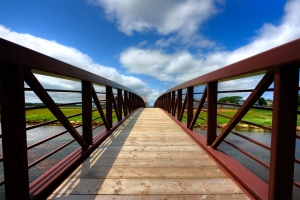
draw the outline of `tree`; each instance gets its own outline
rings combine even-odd
[[[218,100],[218,102],[226,103],[230,103],[235,104],[242,100],[244,98],[240,96],[229,96],[227,97],[223,97]]]
[[[262,97],[260,97],[257,102],[257,103],[259,106],[263,106],[267,105],[267,104],[266,100]]]

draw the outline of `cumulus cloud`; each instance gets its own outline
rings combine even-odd
[[[29,34],[25,34],[14,32],[0,25],[0,37],[7,40],[36,51],[70,64],[108,79],[121,84],[133,90],[142,95],[145,95],[145,91],[148,90],[148,86],[139,79],[131,76],[126,76],[121,74],[114,68],[109,67],[101,65],[95,62],[87,55],[72,47],[65,46],[54,41],[50,41],[42,38],[39,38]],[[46,76],[36,75],[39,80],[40,80],[42,85],[46,88],[57,89],[76,90],[80,90],[81,84],[77,82],[60,79],[55,78]]]
[[[170,47],[176,50],[179,49],[184,49],[186,50],[192,48],[196,48],[201,51],[202,49],[215,50],[222,48],[216,41],[213,41],[203,36],[204,35],[196,34],[196,33],[192,35],[181,34],[180,32],[174,36],[170,36],[172,37],[158,39],[154,44],[155,47],[159,49],[170,48]]]
[[[153,89],[149,91],[148,92],[147,96],[148,102],[150,102],[153,106],[153,103],[156,101],[157,97],[164,91],[162,91],[158,89]]]
[[[166,82],[174,83],[176,85],[233,63],[254,55],[293,40],[299,38],[300,34],[300,0],[289,0],[284,7],[284,14],[277,26],[269,23],[264,24],[257,32],[257,35],[246,45],[232,51],[216,51],[209,53],[197,54],[193,54],[185,50],[174,52],[176,53],[167,53],[161,49],[157,49],[130,47],[120,54],[120,61],[125,68],[130,72],[140,74],[146,74],[152,76],[157,79]],[[171,37],[168,39],[162,39],[157,41],[157,45],[164,46],[169,46],[175,39]],[[257,77],[252,79],[256,81],[244,81],[246,87],[253,88],[258,81]],[[224,88],[225,85],[221,86]]]
[[[183,33],[194,33],[202,23],[218,12],[217,5],[222,1],[210,0],[179,0],[175,1],[171,0],[149,0],[145,1],[135,0],[90,0],[91,3],[101,6],[104,10],[108,19],[117,22],[118,29],[128,35],[132,35],[133,31],[140,32],[145,32],[151,30],[155,30],[160,34],[165,35],[179,31]]]
[[[121,53],[120,57],[120,61],[123,65],[131,73],[142,74],[146,74],[152,76],[157,79],[161,81],[180,83],[182,82],[206,73],[212,70],[217,68],[214,61],[210,59],[205,65],[208,67],[203,67],[205,60],[196,58],[190,53],[186,51],[170,54],[165,53],[161,50],[141,49],[134,47],[132,47]]]

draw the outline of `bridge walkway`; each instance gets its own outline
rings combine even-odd
[[[197,143],[160,109],[150,108],[140,109],[131,116],[100,146],[95,150],[91,156],[80,165],[50,196],[49,199],[102,199],[194,199],[249,199],[246,195],[218,166],[197,144]]]

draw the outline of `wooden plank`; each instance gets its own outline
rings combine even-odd
[[[147,159],[130,158],[132,159],[120,158],[115,159],[113,158],[108,158],[96,157],[96,159],[91,159],[90,158],[90,163],[84,162],[81,167],[90,166],[91,164],[96,167],[115,166],[139,167],[175,167],[194,167],[213,166],[217,166],[215,162],[214,162],[208,157],[198,160],[189,158],[179,159],[175,158],[157,159],[145,158]]]
[[[181,142],[181,141],[165,142],[167,141],[151,142],[136,141],[131,142],[119,141],[114,141],[114,145],[129,145],[134,146],[132,145],[143,146],[147,146],[151,145],[152,146],[169,145],[176,145],[174,146],[183,145],[191,145],[193,141],[185,141]],[[102,145],[103,146],[111,145],[111,142],[113,141],[106,141],[108,142]]]
[[[212,200],[222,199],[233,200],[245,200],[250,199],[244,194],[233,194],[235,195],[229,194],[223,194],[217,195],[213,194],[197,195],[134,195],[130,194],[132,195],[76,195],[62,196],[61,195],[60,200],[83,200],[81,199],[90,200],[110,200],[114,199],[121,200],[154,200],[152,199],[160,200],[164,200],[168,199],[177,200],[187,199],[192,200],[201,200],[199,199]]]
[[[80,178],[83,179],[106,179],[104,178],[111,179],[117,178],[126,179],[163,179],[168,178],[170,179],[175,178],[189,179],[220,178],[228,178],[224,172],[220,170],[218,166],[210,167],[205,166],[203,167],[159,167],[149,167],[145,166],[141,167],[141,166],[137,167],[133,166],[132,167],[122,166],[116,166],[110,167],[112,166],[98,167],[100,166],[90,168],[90,166],[83,166],[80,170]],[[74,178],[77,176],[75,172],[74,174],[70,175],[69,178]]]
[[[146,198],[153,199],[180,197],[190,199],[201,197],[237,199],[249,199],[244,193],[191,138],[168,117],[160,109],[143,109],[136,115],[127,120],[91,154],[89,158],[69,176],[61,186],[55,190],[50,198],[57,198],[62,197],[67,199],[71,197],[75,199],[80,195],[81,198],[103,199],[108,198],[112,199],[114,195],[118,195],[115,199],[142,199]]]
[[[199,151],[199,147],[197,146],[160,146],[114,146],[112,145],[108,147],[103,147],[104,150],[104,148],[107,150],[112,151],[110,150],[117,151],[148,151],[146,152],[153,151],[175,151],[179,149],[183,150],[187,152],[195,151]],[[100,147],[99,149],[101,149]]]
[[[157,159],[160,158],[189,158],[200,159],[208,157],[205,153],[201,153],[183,152],[178,151],[176,152],[140,152],[132,151],[128,152],[124,151],[104,151],[101,153],[101,157],[104,158],[117,158],[115,157],[122,158],[142,158],[140,159],[147,158]]]
[[[142,194],[146,195],[153,194],[236,194],[240,194],[244,192],[241,189],[237,187],[235,183],[229,178],[203,179],[83,179],[73,178],[69,178],[62,184],[66,184],[66,187],[62,188],[57,194],[123,194],[132,195]]]

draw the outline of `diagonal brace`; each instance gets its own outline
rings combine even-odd
[[[202,108],[204,104],[207,97],[207,89],[205,86],[205,89],[202,95],[199,103],[195,114],[192,120],[191,124],[189,128],[191,130],[193,130],[195,124]]]
[[[211,147],[215,149],[219,146],[219,145],[227,136],[230,132],[238,123],[251,108],[253,105],[262,95],[268,88],[272,83],[274,79],[274,71],[272,70],[268,71],[253,91],[247,99],[234,116],[220,134],[217,138],[212,144]]]
[[[112,101],[115,111],[118,121],[121,121],[119,110],[116,103],[113,92],[111,90],[112,100]]]
[[[124,98],[123,105],[124,115],[127,116],[128,107],[127,103],[128,105],[127,101],[128,103],[127,95],[127,91],[124,91]]]
[[[83,149],[88,147],[88,145],[83,139],[77,131],[72,125],[53,100],[45,90],[43,87],[33,74],[30,69],[26,69],[24,73],[25,75],[25,81],[35,93],[47,107],[52,113],[66,129],[80,145]]]
[[[117,105],[120,117],[122,119],[123,114],[122,113],[123,101],[122,90],[120,89],[117,90],[118,95],[118,99],[117,103],[118,101]]]
[[[172,115],[175,116],[177,104],[177,99],[175,99],[175,101],[172,111]]]
[[[92,96],[94,100],[96,106],[101,117],[104,124],[106,128],[106,130],[110,130],[110,128],[107,121],[103,111],[102,107],[95,91],[94,87],[92,85]]]
[[[182,121],[183,114],[186,107],[187,101],[187,94],[186,94],[183,105],[180,112],[179,121]]]

